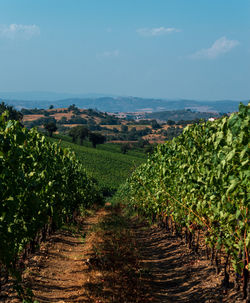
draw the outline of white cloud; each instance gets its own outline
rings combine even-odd
[[[15,24],[12,24],[8,25],[0,25],[0,37],[1,37],[9,39],[13,39],[20,38],[29,40],[30,39],[34,36],[36,36],[40,34],[40,28],[36,25],[29,25]]]
[[[170,28],[160,27],[158,28],[143,28],[137,29],[137,33],[140,35],[145,36],[158,36],[168,34],[175,32],[180,32],[180,30],[179,29],[168,27]]]
[[[97,57],[101,58],[103,57],[107,57],[105,58],[110,57],[118,57],[120,53],[119,50],[114,50],[110,51],[106,51],[97,55]]]
[[[200,50],[190,56],[193,59],[200,59],[205,58],[210,59],[214,59],[223,54],[228,52],[232,49],[238,45],[239,45],[239,41],[235,40],[231,40],[227,39],[225,36],[216,40],[210,48]]]

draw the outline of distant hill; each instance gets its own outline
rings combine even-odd
[[[83,108],[91,108],[106,112],[146,112],[167,111],[187,109],[190,109],[194,111],[205,112],[222,112],[224,113],[236,111],[238,110],[239,101],[226,100],[218,101],[208,101],[184,100],[176,100],[158,99],[148,98],[126,97],[103,96],[85,95],[85,97],[72,97],[54,100],[61,95],[56,93],[50,95],[50,100],[49,100],[44,97],[49,97],[45,94],[43,99],[35,99],[36,92],[32,96],[31,92],[28,99],[13,98],[15,94],[10,98],[11,95],[0,93],[0,99],[11,105],[15,106],[17,109],[26,108],[48,108],[51,104],[55,107],[67,107],[72,104],[74,104],[78,107]],[[247,101],[242,101],[246,104],[247,104]],[[42,97],[38,93],[37,96]],[[33,96],[34,99],[30,98]],[[24,93],[23,97],[25,97]]]
[[[36,91],[30,92],[0,92],[0,98],[4,99],[15,100],[36,101],[46,101],[50,102],[64,99],[69,98],[97,98],[106,96],[108,95],[102,94],[91,93],[87,94],[80,94],[66,93],[48,92],[44,91],[42,92]],[[110,93],[108,96],[112,96]]]

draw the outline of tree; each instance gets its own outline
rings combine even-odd
[[[106,137],[102,135],[97,133],[91,133],[93,132],[89,133],[89,140],[92,144],[92,145],[95,149],[97,144],[102,144],[106,141]]]
[[[44,128],[48,131],[50,137],[52,137],[53,131],[54,133],[57,129],[56,123],[54,122],[49,122],[46,124],[44,124]]]
[[[149,144],[149,141],[147,140],[143,140],[145,139],[140,138],[137,143],[137,144],[139,148],[143,148],[144,146]]]
[[[77,110],[79,109],[74,105],[76,104],[73,104],[68,107],[68,111],[72,111]]]
[[[168,120],[167,123],[167,125],[172,126],[170,125],[175,125],[175,121],[171,120]]]
[[[121,130],[123,132],[127,132],[128,130],[128,126],[123,124],[122,123]]]
[[[151,123],[153,129],[157,129],[161,128],[160,124],[155,120],[152,120]]]
[[[53,109],[54,107],[55,106],[51,105],[50,104],[49,109]]]
[[[71,138],[72,138],[72,142],[75,143],[76,143],[77,137],[77,131],[76,127],[72,127],[72,129],[71,127],[68,133]]]
[[[137,129],[136,131],[136,127],[132,127],[130,131],[130,133],[136,133]]]
[[[119,119],[110,115],[105,115],[103,119],[102,119],[100,124],[105,125],[118,125],[119,123]]]
[[[14,109],[13,106],[10,106],[6,105],[3,101],[0,105],[0,115],[6,111],[8,112],[7,120],[14,120],[21,121],[23,117],[22,113]]]
[[[120,148],[122,153],[122,154],[126,154],[127,153],[129,149],[131,149],[130,145],[127,143],[123,144],[122,144]]]
[[[60,120],[59,119],[58,123],[63,124],[67,124],[68,122],[67,118],[64,116],[62,116]]]
[[[86,127],[82,126],[77,126],[72,128],[71,128],[68,134],[69,134],[70,137],[72,137],[72,142],[75,143],[78,137],[80,140],[80,144],[82,145],[84,139],[88,136],[89,132],[89,131]]]
[[[43,125],[44,126],[48,124],[48,123],[52,123],[56,124],[56,119],[52,117],[42,117],[38,119],[33,121],[33,125],[35,126],[39,126]]]
[[[87,124],[87,120],[79,116],[77,116],[73,115],[68,121],[69,124]]]
[[[88,136],[89,132],[89,131],[86,127],[82,126],[78,126],[77,129],[77,137],[79,137],[81,146],[83,144],[83,140]]]
[[[33,111],[28,109],[22,108],[21,110],[21,114],[24,115],[34,114],[33,113]]]

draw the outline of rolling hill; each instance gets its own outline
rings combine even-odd
[[[130,97],[121,96],[121,97],[99,95],[95,94],[78,95],[70,94],[44,93],[0,93],[0,100],[12,105],[18,109],[25,108],[48,108],[51,104],[55,107],[67,107],[72,104],[74,104],[78,107],[83,108],[91,108],[106,112],[145,112],[166,111],[186,109],[189,109],[202,112],[222,112],[224,113],[236,111],[240,101],[225,100],[211,101],[205,101],[181,99],[179,100]],[[248,104],[246,100],[241,101],[246,104]]]

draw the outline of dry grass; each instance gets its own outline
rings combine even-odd
[[[23,120],[24,122],[29,121],[27,122],[34,121],[40,118],[45,117],[45,116],[41,114],[36,114],[38,115],[25,115],[23,116]]]

